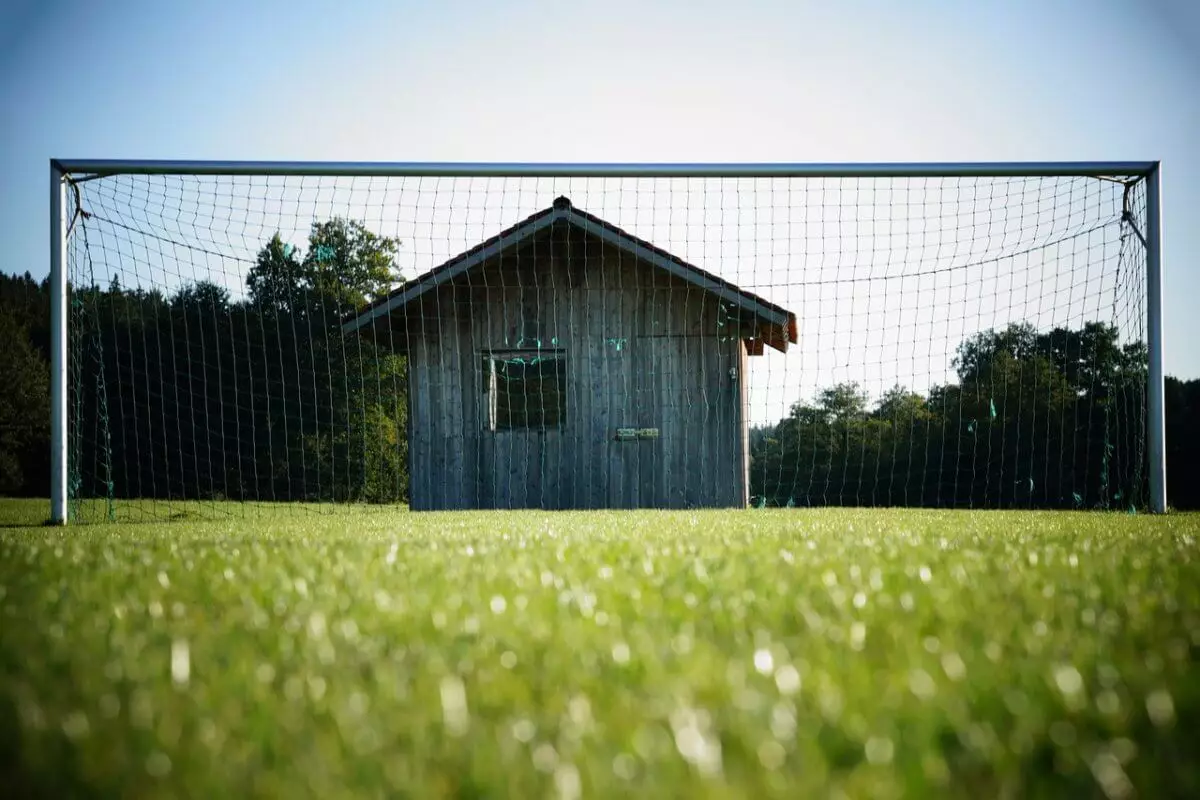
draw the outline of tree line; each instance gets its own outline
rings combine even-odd
[[[74,497],[400,502],[407,500],[406,359],[362,336],[343,336],[339,323],[346,313],[385,293],[400,277],[393,260],[399,244],[352,220],[336,218],[313,224],[303,251],[275,236],[262,246],[247,274],[245,298],[234,300],[225,286],[205,281],[186,283],[170,293],[119,284],[71,286],[70,475]],[[837,384],[793,404],[784,420],[751,430],[751,493],[754,506],[890,505],[1139,509],[1146,504],[1145,351],[1142,343],[1120,343],[1115,327],[1091,322],[1081,328],[1040,332],[1024,324],[978,334],[960,344],[954,363],[957,380],[919,392],[897,385],[873,402],[857,383]],[[49,494],[49,287],[28,274],[0,274],[0,373],[0,494],[42,496]],[[1176,508],[1200,508],[1200,382],[1165,379],[1169,502]]]
[[[117,276],[106,286],[70,286],[69,490],[74,497],[394,502],[407,500],[406,369],[404,358],[362,337],[341,335],[339,322],[346,313],[388,290],[399,278],[393,259],[399,242],[374,234],[357,221],[338,218],[312,225],[306,251],[284,243],[278,233],[260,249],[246,279],[246,298],[234,301],[227,287],[210,281],[187,282],[169,295],[159,290],[122,286]],[[49,285],[26,275],[0,278],[0,335],[18,344],[1,355],[0,373],[12,376],[0,406],[0,493],[48,496],[48,423]]]
[[[1143,342],[1121,344],[1115,327],[1094,321],[1077,330],[1058,328],[1043,333],[1024,323],[979,333],[960,344],[953,362],[958,381],[934,386],[925,395],[896,385],[872,404],[858,383],[842,383],[819,391],[812,402],[796,401],[785,420],[751,431],[751,489],[753,503],[768,506],[849,505],[910,505],[942,507],[1140,509],[1148,504],[1146,389],[1146,352]],[[1200,425],[1200,381],[1183,382],[1167,377],[1168,502],[1180,508],[1200,508]]]

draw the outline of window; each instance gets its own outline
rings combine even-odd
[[[486,395],[487,429],[493,431],[559,428],[566,420],[566,371],[565,356],[562,351],[533,350],[529,351],[491,351],[483,355],[483,390]]]

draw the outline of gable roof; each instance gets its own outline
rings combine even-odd
[[[416,278],[412,279],[343,320],[342,333],[351,333],[369,325],[382,316],[389,315],[437,287],[453,280],[507,250],[514,248],[561,221],[585,232],[730,303],[735,307],[748,312],[766,324],[768,331],[762,341],[785,353],[788,344],[798,342],[796,316],[785,309],[691,264],[573,205],[567,197],[559,197],[551,205]]]

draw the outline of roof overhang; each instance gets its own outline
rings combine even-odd
[[[518,246],[560,222],[564,222],[645,262],[689,283],[754,316],[777,330],[777,335],[764,336],[763,341],[778,350],[786,352],[787,344],[798,342],[796,318],[794,314],[697,267],[586,212],[576,208],[565,198],[559,197],[551,208],[545,209],[424,274],[402,285],[385,297],[377,300],[345,319],[342,325],[342,333],[351,333],[374,324],[379,318],[389,316],[438,287],[453,281],[507,250]]]

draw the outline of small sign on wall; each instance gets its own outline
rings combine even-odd
[[[643,439],[659,439],[659,428],[617,428],[614,438],[618,441],[629,441]]]

